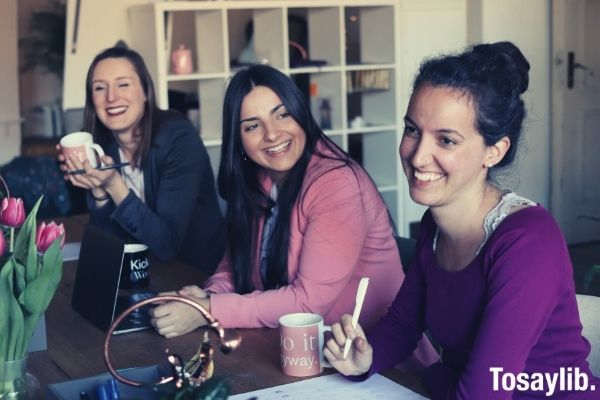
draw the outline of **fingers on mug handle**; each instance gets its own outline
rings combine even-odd
[[[105,154],[102,148],[102,147],[95,143],[91,143],[90,146],[97,154],[100,162],[100,166],[104,166],[103,158],[105,157]]]
[[[366,334],[362,328],[363,327],[359,324],[361,323],[357,323],[355,327],[354,326],[354,330],[356,337],[360,337],[366,340]]]
[[[327,358],[326,359],[324,355],[321,358],[322,363],[322,367],[326,368],[330,368],[334,367],[332,365]],[[328,325],[327,325],[323,325],[323,337],[325,337],[325,332],[331,332],[333,335],[332,326]],[[321,349],[324,350],[324,348]]]
[[[347,336],[345,331],[340,323],[334,323],[331,327],[331,331],[333,338],[337,343],[339,346],[343,346],[346,340]]]

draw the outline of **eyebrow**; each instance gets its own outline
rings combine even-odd
[[[284,103],[280,103],[270,110],[270,113],[271,115],[278,111],[280,108],[284,107]],[[258,117],[251,117],[247,118],[240,120],[240,124],[244,122],[253,121],[258,120]]]
[[[464,137],[459,131],[452,129],[446,128],[442,128],[435,131],[437,132],[446,134],[453,133],[458,135],[462,138],[464,138]],[[404,119],[405,123],[407,123],[416,127],[418,127],[418,123],[417,125],[409,116],[405,116]]]
[[[404,120],[405,122],[415,126],[417,126],[417,125],[409,116],[405,115],[404,118]]]
[[[117,77],[113,80],[133,79],[134,79],[133,76],[120,76],[118,77]],[[103,83],[107,81],[103,79],[94,79],[93,78],[92,83],[97,83],[101,82]]]

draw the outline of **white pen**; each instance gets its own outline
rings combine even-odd
[[[355,305],[352,317],[352,324],[353,328],[356,328],[362,307],[366,293],[369,282],[369,277],[363,277],[360,281],[358,286]],[[352,341],[347,337],[345,344],[343,354],[343,358],[346,359],[351,346]]]

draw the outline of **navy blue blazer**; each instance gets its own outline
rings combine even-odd
[[[155,130],[148,154],[141,162],[144,178],[144,188],[145,204],[131,191],[118,207],[111,201],[98,209],[89,192],[87,199],[91,223],[129,241],[146,244],[154,256],[165,261],[178,257],[186,262],[200,267],[208,272],[212,272],[224,254],[225,234],[224,220],[218,204],[214,178],[207,151],[192,124],[180,114],[172,111],[160,111],[155,120]],[[106,153],[116,161],[120,161],[117,143],[110,134],[101,144]]]

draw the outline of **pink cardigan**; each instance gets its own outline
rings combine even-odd
[[[204,289],[213,292],[210,299],[211,313],[226,327],[248,328],[253,327],[278,327],[278,318],[286,313],[311,312],[323,315],[326,324],[337,322],[343,313],[352,313],[358,284],[361,277],[370,277],[370,282],[360,318],[361,326],[368,330],[386,313],[404,280],[404,273],[388,216],[387,209],[374,185],[362,168],[338,167],[340,162],[313,155],[310,161],[299,199],[291,214],[288,266],[289,285],[275,290],[263,290],[257,254],[254,264],[252,278],[256,291],[243,295],[235,293],[230,262],[227,252],[214,275],[208,281]],[[414,354],[404,366],[410,368],[430,365],[439,359],[428,339],[423,338]],[[270,192],[272,183],[267,177],[263,182],[266,193]]]
[[[211,312],[225,327],[277,327],[280,315],[295,312],[313,312],[323,315],[326,323],[337,322],[342,314],[352,312],[358,282],[363,275],[371,278],[360,321],[367,327],[372,325],[386,312],[405,278],[385,206],[372,182],[361,168],[342,167],[335,169],[341,162],[313,155],[308,167],[299,201],[294,208],[291,215],[288,267],[289,285],[275,290],[263,290],[257,259],[253,264],[253,283],[257,289],[252,293],[241,295],[235,293],[229,259],[227,253],[215,273],[208,281],[205,288],[213,292],[210,302]],[[263,182],[266,193],[270,193],[271,181],[267,178]]]

